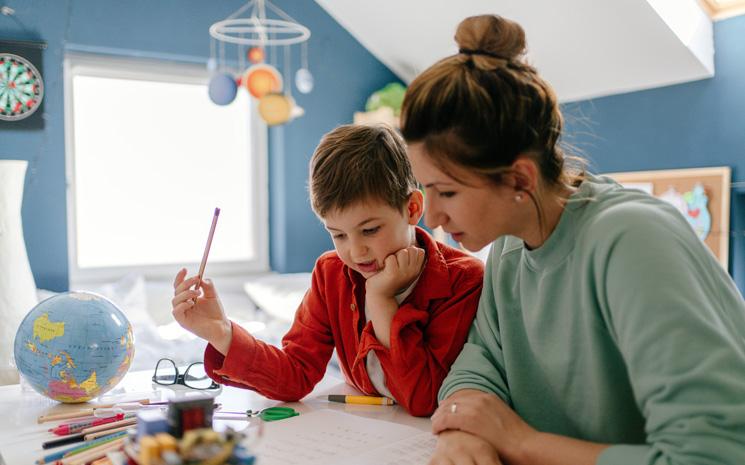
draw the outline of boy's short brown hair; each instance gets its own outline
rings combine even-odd
[[[405,149],[403,139],[391,128],[384,125],[367,126],[363,125],[342,125],[326,134],[321,140],[310,161],[309,189],[312,209],[320,218],[334,210],[342,210],[354,203],[361,201],[378,200],[398,210],[402,209],[417,186]]]

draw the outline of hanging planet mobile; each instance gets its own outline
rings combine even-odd
[[[44,89],[41,74],[30,62],[20,56],[8,53],[0,53],[0,120],[9,121],[16,121],[24,119],[32,115],[38,108],[44,96]]]

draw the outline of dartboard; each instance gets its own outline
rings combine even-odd
[[[35,112],[43,99],[44,91],[42,78],[38,70],[28,61],[20,56],[8,53],[0,53],[0,120],[13,121],[24,119]]]

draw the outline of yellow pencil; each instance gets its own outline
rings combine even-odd
[[[84,440],[87,441],[93,440],[101,437],[127,430],[132,428],[137,423],[132,423],[134,424],[125,425],[107,430],[105,430],[84,435]]]
[[[328,401],[335,402],[353,404],[376,405],[394,405],[395,401],[387,397],[368,396],[358,395],[328,395]]]

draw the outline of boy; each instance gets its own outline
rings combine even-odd
[[[476,258],[435,241],[425,231],[415,226],[423,214],[423,196],[416,185],[402,140],[393,130],[383,126],[345,126],[330,131],[321,141],[310,162],[310,196],[313,209],[331,235],[336,249],[319,257],[312,272],[312,284],[297,311],[293,325],[283,339],[281,349],[256,340],[247,331],[226,318],[212,281],[204,279],[200,291],[191,290],[199,278],[184,279],[187,270],[179,270],[174,283],[173,316],[183,327],[209,342],[205,354],[205,367],[209,375],[220,383],[254,390],[267,397],[285,401],[296,401],[306,396],[321,379],[335,348],[347,382],[366,394],[390,396],[414,416],[427,416],[437,407],[437,392],[453,361],[461,351],[476,310],[482,284],[483,266]]]

